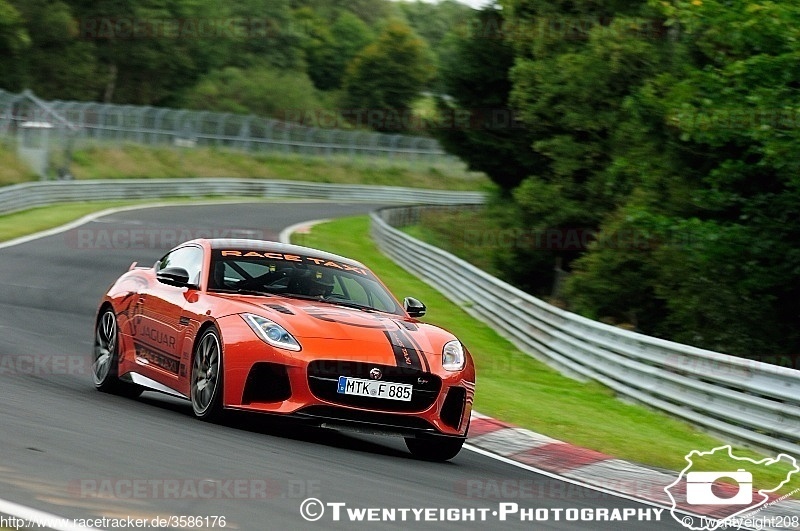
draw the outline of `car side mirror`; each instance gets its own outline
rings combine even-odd
[[[426,311],[426,307],[423,303],[416,299],[412,297],[405,297],[404,302],[404,308],[408,315],[412,317],[420,317],[425,315]]]
[[[178,267],[167,267],[157,272],[157,280],[163,283],[179,287],[185,287],[189,286],[189,274],[184,268]]]

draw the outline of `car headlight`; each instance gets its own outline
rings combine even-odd
[[[465,356],[463,348],[461,344],[458,340],[453,340],[446,343],[443,348],[442,357],[442,364],[444,369],[450,371],[457,371],[463,369],[465,364]]]
[[[299,343],[286,329],[274,322],[266,318],[253,314],[240,314],[254,332],[265,342],[275,347],[293,351],[300,351],[301,347]]]

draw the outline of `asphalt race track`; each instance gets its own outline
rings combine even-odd
[[[151,208],[119,212],[59,234],[0,250],[0,499],[68,518],[112,517],[225,516],[225,529],[245,530],[286,529],[418,528],[429,529],[684,529],[664,510],[655,521],[566,521],[564,509],[589,509],[582,514],[594,514],[595,508],[651,510],[650,506],[569,485],[464,449],[451,463],[427,463],[411,459],[402,440],[310,430],[260,417],[235,415],[222,426],[193,420],[190,403],[148,392],[138,399],[124,399],[95,391],[91,382],[90,359],[94,316],[99,298],[113,280],[135,260],[150,266],[172,245],[174,236],[227,235],[226,229],[274,240],[282,228],[304,220],[365,213],[375,205],[285,202]],[[397,511],[394,522],[351,523],[346,509],[429,508],[427,521],[416,523],[414,513]],[[334,506],[328,506],[318,522],[303,520],[299,508],[307,497],[340,504],[341,521],[333,521]],[[521,522],[519,511],[500,521],[499,504],[515,504],[548,520]],[[475,522],[454,521],[473,514]]]

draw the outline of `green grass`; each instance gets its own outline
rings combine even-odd
[[[13,184],[35,180],[38,178],[17,156],[13,146],[0,141],[0,186]]]
[[[418,223],[402,227],[401,230],[413,237],[442,249],[458,257],[495,276],[500,276],[502,272],[497,268],[494,259],[502,248],[515,244],[513,231],[503,228],[499,218],[501,214],[493,210],[493,205],[479,209],[463,209],[453,210],[447,209],[422,211]]]
[[[434,165],[418,163],[412,165],[376,158],[316,157],[285,154],[251,154],[235,151],[206,148],[181,148],[126,145],[121,147],[108,147],[96,146],[76,151],[73,155],[72,172],[77,179],[207,177],[229,177],[279,179],[351,184],[369,184],[455,190],[481,190],[490,186],[488,178],[480,174],[468,172],[459,164]]]
[[[157,178],[228,177],[278,179],[350,184],[367,184],[453,190],[486,190],[492,187],[490,180],[483,174],[468,171],[462,162],[393,161],[385,158],[340,156],[327,157],[278,153],[261,154],[222,149],[199,147],[194,148],[156,147],[128,144],[120,146],[96,144],[73,151],[70,169],[75,179]],[[0,139],[0,186],[35,180],[39,179],[17,156],[13,142]],[[60,164],[59,153],[53,153],[52,165]]]
[[[116,207],[132,205],[142,205],[148,203],[195,203],[200,200],[207,201],[218,201],[239,200],[251,202],[253,198],[212,197],[214,198],[165,198],[141,200],[97,201],[63,203],[29,209],[8,214],[0,215],[0,242],[57,227],[75,220],[94,212]]]
[[[441,326],[455,333],[471,352],[476,363],[477,385],[475,408],[482,413],[566,442],[593,449],[616,457],[670,470],[681,470],[687,465],[683,457],[692,450],[706,451],[723,444],[720,440],[685,423],[642,406],[621,401],[608,388],[593,382],[582,383],[568,378],[520,351],[486,325],[476,320],[425,283],[408,273],[380,252],[368,235],[369,218],[362,216],[342,219],[315,226],[309,234],[295,234],[293,242],[356,258],[374,271],[398,298],[414,296],[425,302],[429,309],[425,321]],[[770,481],[781,482],[788,470],[783,469],[764,476]],[[735,455],[761,458],[759,454],[744,448],[735,448]],[[800,486],[799,476],[781,491],[788,492]],[[724,469],[726,460],[711,459],[718,462]]]
[[[30,209],[0,216],[0,241],[5,241],[33,233],[56,227],[77,219],[96,211],[123,205],[132,204],[132,201],[107,201],[103,202],[81,202],[61,204]]]

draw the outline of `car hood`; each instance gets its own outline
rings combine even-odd
[[[366,311],[333,304],[280,297],[256,297],[240,296],[235,299],[238,313],[248,312],[263,316],[281,325],[299,340],[317,339],[377,343],[385,347],[406,348],[430,354],[440,355],[444,343],[455,338],[452,334],[436,327],[424,324],[400,315]]]

